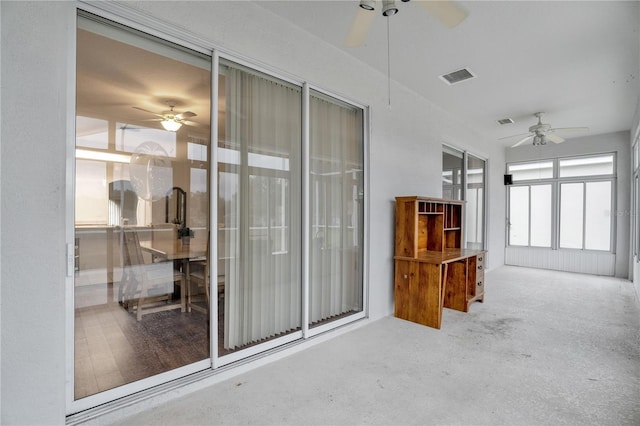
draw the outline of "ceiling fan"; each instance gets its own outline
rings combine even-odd
[[[170,111],[164,111],[160,114],[135,106],[133,108],[156,116],[160,118],[147,120],[150,121],[159,121],[165,130],[176,132],[182,125],[194,126],[198,126],[198,123],[186,119],[197,116],[198,115],[190,111],[186,111],[181,113],[177,113],[174,111],[175,105],[175,101],[166,101],[167,105],[170,107]]]
[[[587,131],[588,127],[560,128],[552,128],[550,124],[542,123],[543,112],[538,112],[533,115],[539,119],[537,123],[529,128],[529,133],[509,136],[501,138],[499,140],[525,136],[512,146],[512,148],[519,146],[531,140],[532,140],[534,146],[542,145],[546,145],[548,140],[557,144],[565,141],[565,139],[557,135],[557,133],[570,132],[576,132]]]
[[[360,0],[359,8],[353,22],[345,43],[347,47],[356,47],[360,46],[365,42],[375,16],[374,11],[378,2],[375,0]],[[467,16],[467,11],[465,10],[455,2],[450,0],[436,1],[426,0],[419,0],[412,2],[418,4],[424,8],[429,13],[449,28],[453,28],[462,22]],[[382,0],[381,4],[382,15],[386,17],[392,16],[398,13],[399,11],[395,0]],[[400,0],[405,4],[410,0]]]

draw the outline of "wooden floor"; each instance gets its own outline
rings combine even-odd
[[[209,358],[209,336],[206,316],[200,312],[181,313],[179,309],[145,315],[141,321],[137,321],[134,314],[126,311],[122,306],[116,303],[76,309],[75,322],[75,399],[81,398],[128,383],[148,377],[205,359]]]
[[[137,321],[135,313],[129,312],[118,301],[111,286],[100,285],[77,288],[76,295],[75,326],[75,399],[79,399],[199,361],[210,358],[209,329],[206,314],[196,311],[182,313],[179,309],[145,314],[141,321]],[[224,296],[218,300],[218,355],[223,356],[298,330],[292,330],[230,350],[224,348]],[[313,327],[353,314],[349,312],[312,324]]]

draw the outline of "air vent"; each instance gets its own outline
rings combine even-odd
[[[451,72],[446,74],[439,77],[448,84],[451,85],[459,83],[463,81],[471,79],[476,77],[471,71],[465,68],[459,70]]]
[[[496,121],[501,125],[511,124],[515,122],[510,118],[503,118],[505,119],[500,119]]]

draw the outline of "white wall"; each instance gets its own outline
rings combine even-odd
[[[68,77],[73,75],[75,2],[13,2],[1,1],[2,22],[2,138],[0,190],[3,198],[0,213],[2,233],[1,292],[2,424],[59,424],[64,422],[65,407],[65,295],[65,225],[67,198],[71,193],[65,182],[67,146],[74,137],[66,133],[66,121],[73,110],[67,100],[74,88]],[[392,107],[387,106],[386,77],[252,3],[241,2],[144,2],[128,2],[127,6],[159,19],[178,29],[185,29],[206,42],[298,76],[371,107],[370,174],[370,317],[375,319],[393,313],[393,199],[398,195],[441,196],[441,144],[445,142],[488,158],[489,204],[489,268],[500,266],[504,259],[504,188],[502,184],[505,151],[492,141],[484,140],[460,120],[396,83],[392,87]]]
[[[630,134],[630,145],[631,145],[629,161],[631,173],[630,180],[633,181],[633,145],[637,140],[640,144],[640,96],[636,105],[636,109]],[[638,299],[640,301],[640,259],[635,258],[631,251],[632,243],[629,244],[630,254],[630,271]],[[640,212],[636,211],[634,206],[634,210],[630,210],[633,214],[631,216],[631,220],[638,220],[638,216]],[[633,200],[633,185],[631,182],[629,192],[630,196],[630,200]],[[633,229],[631,225],[629,229]]]
[[[507,150],[506,162],[524,161],[545,158],[551,158],[587,154],[615,152],[617,158],[616,207],[613,213],[616,220],[615,271],[615,276],[627,279],[629,270],[629,238],[630,232],[628,214],[630,210],[630,201],[629,196],[631,189],[630,185],[631,181],[630,166],[628,159],[630,148],[630,139],[629,132],[619,132],[610,134],[582,137],[568,140],[561,144],[548,144],[544,146],[524,146]]]

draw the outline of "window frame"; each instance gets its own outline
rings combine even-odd
[[[509,162],[505,164],[505,173],[510,173],[510,167],[517,165],[522,165],[547,162],[552,162],[553,177],[537,179],[527,179],[515,180],[511,186],[529,186],[543,184],[552,184],[552,214],[551,247],[545,247],[531,246],[530,236],[531,232],[531,218],[529,214],[528,245],[514,245],[510,244],[510,191],[507,191],[506,200],[506,220],[505,247],[525,247],[545,249],[605,253],[615,254],[616,242],[616,232],[617,223],[614,212],[617,201],[617,157],[616,152],[602,152],[571,156],[561,156],[549,158],[541,158],[530,160]],[[604,181],[611,182],[610,227],[610,238],[608,250],[585,249],[586,233],[586,204],[584,204],[587,183]],[[565,248],[560,246],[561,231],[561,225],[560,221],[562,196],[560,191],[561,185],[569,183],[583,183],[583,212],[582,235],[582,248]],[[560,177],[560,165],[561,161],[602,157],[611,156],[613,164],[612,169],[613,173],[609,174]]]

